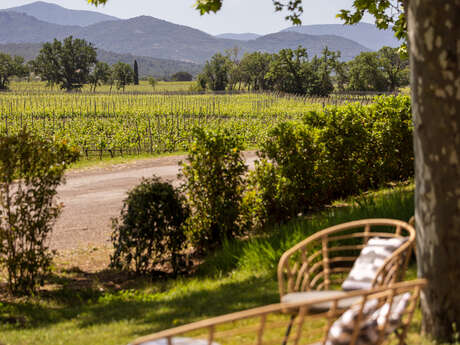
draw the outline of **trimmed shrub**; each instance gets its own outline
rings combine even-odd
[[[113,225],[112,242],[115,250],[111,256],[111,268],[133,270],[138,274],[145,274],[166,269],[170,266],[175,273],[184,266],[182,251],[186,239],[183,226],[188,214],[188,210],[185,204],[183,196],[169,183],[161,181],[156,177],[144,180],[137,186],[128,192],[128,196],[124,202],[120,218],[113,218]]]
[[[268,223],[280,223],[292,218],[296,215],[326,204],[337,198],[349,196],[368,189],[379,187],[389,182],[405,180],[413,176],[414,170],[413,160],[411,111],[410,100],[408,96],[386,97],[375,97],[375,103],[369,106],[354,104],[337,107],[328,107],[322,112],[312,112],[303,119],[303,123],[281,123],[271,131],[259,154],[260,160],[250,178],[247,200],[247,208],[253,212],[245,212],[251,223],[259,226]]]
[[[38,285],[43,284],[44,278],[49,271],[52,258],[52,254],[48,246],[49,237],[53,225],[61,211],[62,205],[56,203],[54,198],[57,193],[57,187],[63,182],[65,169],[79,158],[79,151],[70,148],[63,142],[55,142],[38,138],[24,130],[16,135],[0,137],[0,269],[6,268],[9,293],[16,294],[29,294],[34,292]]]
[[[375,97],[375,103],[368,107],[372,115],[372,137],[374,162],[378,185],[391,181],[401,181],[414,176],[413,127],[412,115],[410,98],[408,96],[390,97],[382,97]]]
[[[330,107],[317,117],[322,116],[321,125],[316,127],[318,134],[316,140],[322,151],[322,156],[319,162],[321,169],[322,178],[327,186],[324,191],[327,200],[331,200],[357,193],[377,184],[371,181],[375,179],[373,166],[375,157],[371,152],[372,136],[372,119],[368,108],[357,104],[353,104],[341,107]]]
[[[263,145],[259,154],[261,160],[257,163],[254,171],[251,175],[251,184],[256,185],[263,211],[259,212],[260,224],[283,222],[295,216],[300,212],[305,212],[323,202],[323,183],[321,174],[318,170],[322,152],[315,142],[315,131],[305,125],[286,122],[280,124],[269,133],[269,137]]]
[[[181,177],[185,178],[182,187],[186,195],[191,212],[190,216],[187,220],[187,233],[193,245],[201,252],[221,245],[224,240],[240,235],[244,231],[240,217],[242,210],[242,200],[245,184],[243,176],[248,169],[241,154],[243,147],[242,139],[231,134],[227,130],[211,132],[196,127],[193,133],[194,140],[190,147],[187,162],[182,166]]]

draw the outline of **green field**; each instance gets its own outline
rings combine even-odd
[[[100,92],[90,93],[85,90],[77,93],[67,93],[57,89],[48,89],[44,83],[32,82],[23,82],[11,84],[11,91],[0,93],[0,134],[14,133],[25,127],[42,137],[61,139],[80,148],[83,157],[96,158],[130,155],[172,153],[186,150],[191,137],[191,129],[197,126],[210,129],[225,128],[244,139],[246,147],[255,147],[266,138],[268,131],[280,122],[287,120],[299,120],[311,110],[320,109],[329,104],[340,104],[350,100],[354,101],[369,102],[370,98],[344,97],[315,98],[255,93],[229,94],[209,94],[175,93],[191,83],[160,82],[157,88],[168,92],[153,92],[150,86],[144,82],[138,86],[131,86],[124,92],[109,93],[106,86],[100,88]]]

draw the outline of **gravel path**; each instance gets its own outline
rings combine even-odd
[[[119,215],[126,192],[139,183],[143,177],[150,177],[154,174],[177,185],[177,175],[179,171],[178,161],[185,160],[185,156],[171,156],[144,160],[141,160],[126,164],[71,172],[67,174],[66,179],[67,183],[58,189],[58,195],[59,201],[64,203],[65,207],[54,228],[51,243],[53,249],[61,250],[104,246],[109,244],[111,231],[111,218]],[[256,157],[255,151],[244,153],[247,164],[252,167]]]

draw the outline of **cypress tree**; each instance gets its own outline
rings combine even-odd
[[[136,59],[134,62],[134,85],[139,85],[139,81],[138,64]]]

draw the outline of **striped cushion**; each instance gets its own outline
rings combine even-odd
[[[179,337],[174,337],[170,340],[172,340],[172,345],[209,345],[209,341],[208,340]],[[162,338],[154,341],[150,341],[140,344],[143,345],[168,345],[168,341],[166,338]],[[217,343],[212,341],[211,345],[220,345]]]
[[[361,252],[359,256],[356,260],[347,278],[342,285],[342,289],[346,291],[372,288],[372,283],[378,271],[383,265],[386,259],[391,256],[393,252],[399,248],[407,239],[405,238],[371,238]]]
[[[388,313],[390,312],[387,324],[384,331],[384,336],[391,334],[401,323],[401,319],[406,308],[411,295],[407,293],[403,295],[396,297],[391,305],[388,303],[377,309],[377,300],[372,300],[364,305],[362,317],[358,326],[356,323],[361,305],[355,305],[344,313],[331,327],[328,333],[325,345],[350,345],[353,333],[355,326],[359,327],[355,345],[375,345],[379,339],[379,333],[384,327]]]

